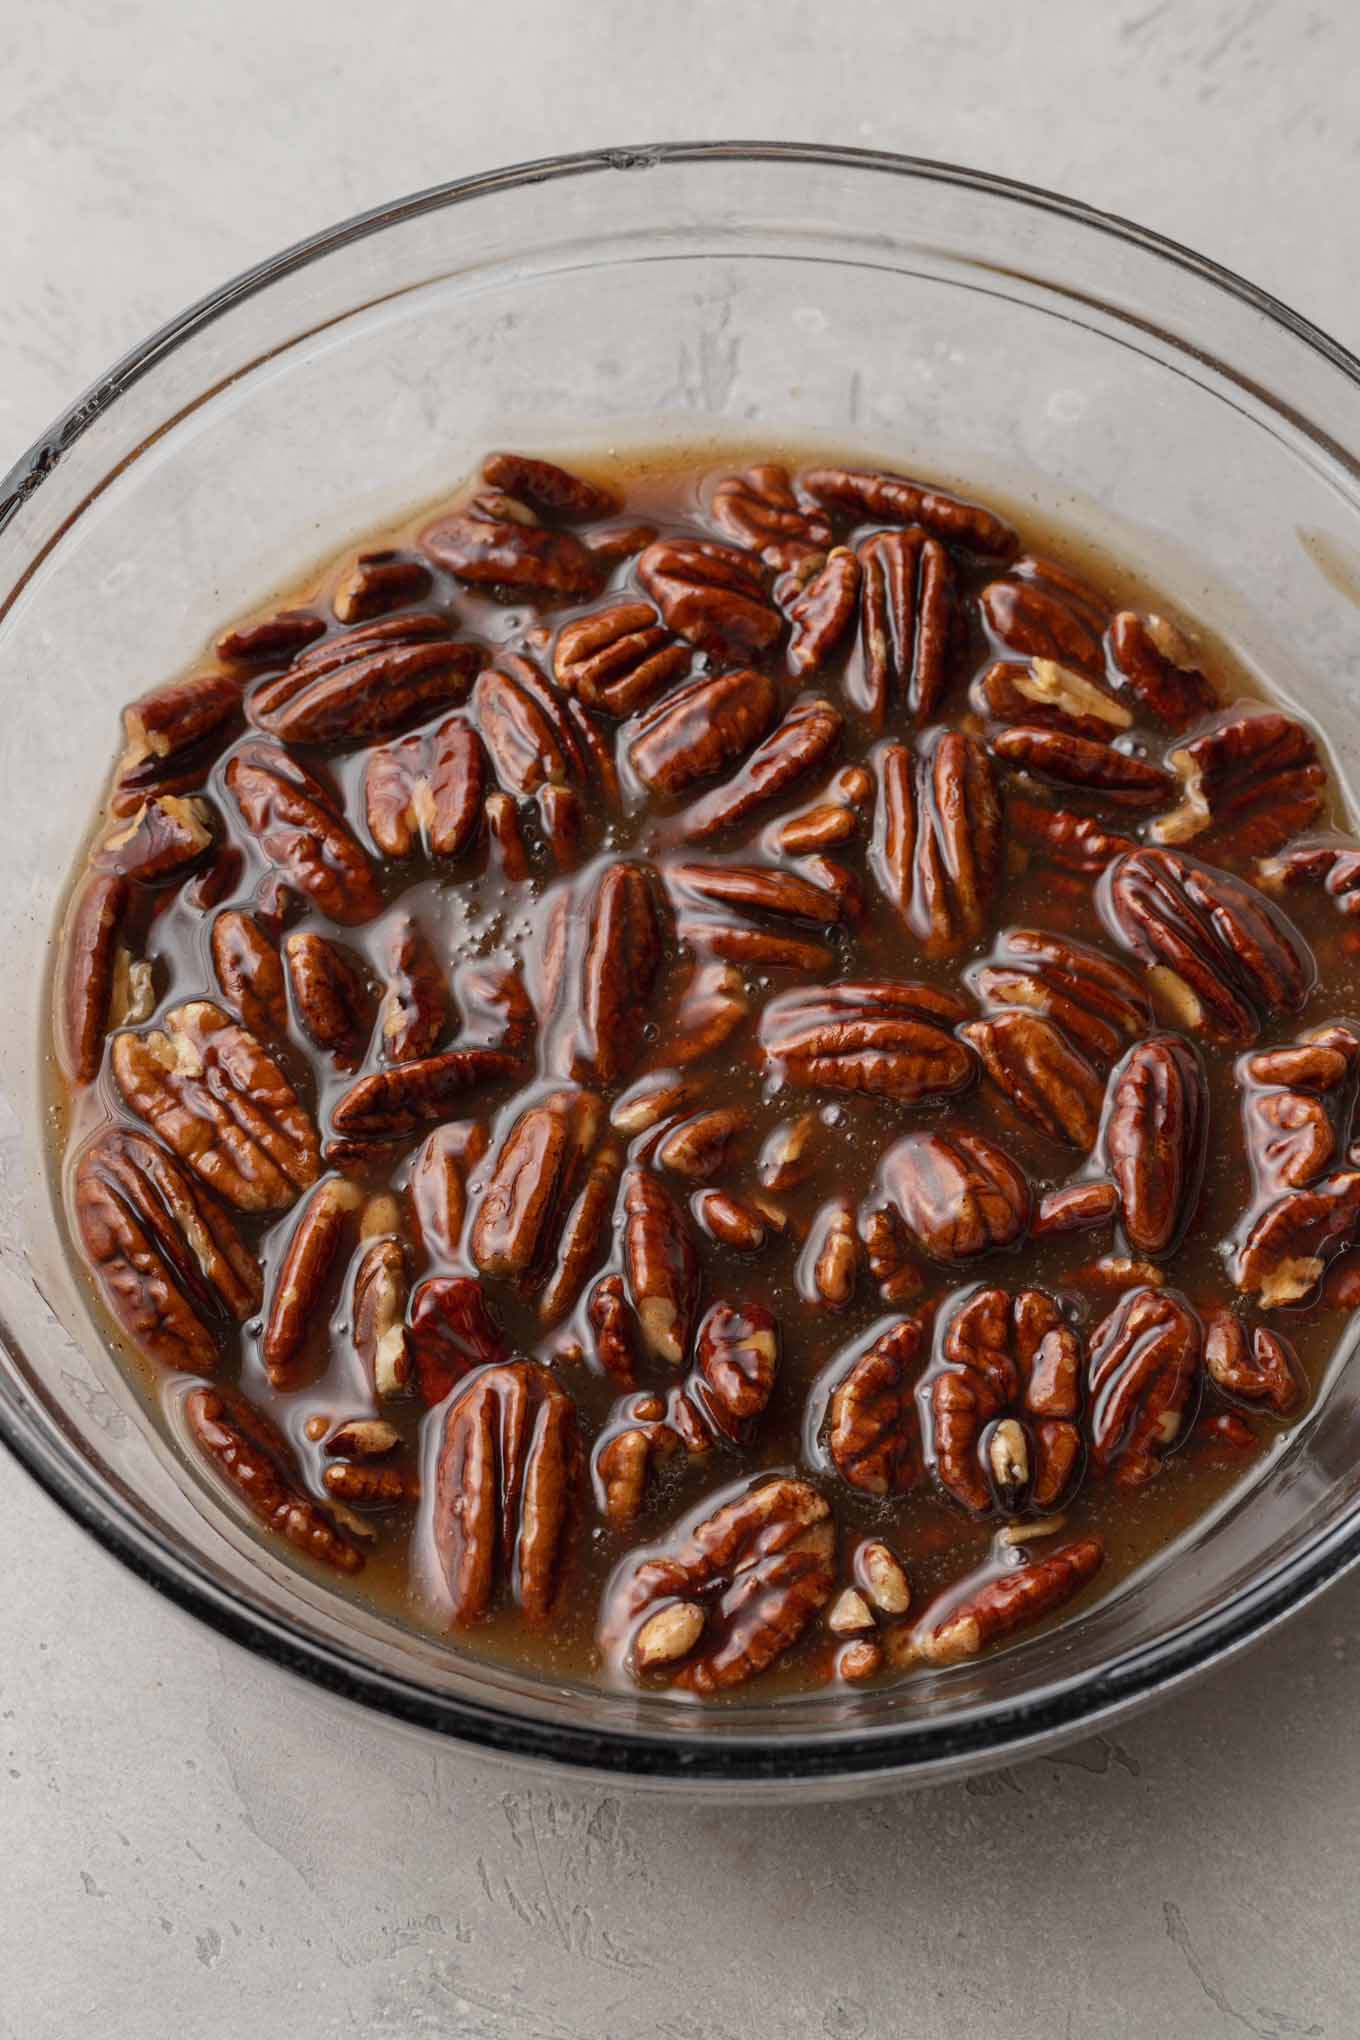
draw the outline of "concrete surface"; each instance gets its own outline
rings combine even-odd
[[[0,2020],[2,2040],[287,2034],[289,2039],[684,2040],[921,2035],[950,2040],[1231,2040],[1353,2035],[1360,2026],[1356,1853],[1360,1840],[1360,1578],[1345,1584],[1240,1666],[1110,1740],[928,1796],[801,1811],[723,1813],[549,1786],[380,1735],[198,1630],[133,1582],[3,1461],[5,1585],[0,1602]],[[228,273],[350,210],[472,168],[596,142],[740,133],[858,142],[962,160],[1068,190],[1172,234],[1241,269],[1351,342],[1360,341],[1360,10],[1349,4],[1069,0],[1006,7],[945,0],[631,6],[625,0],[349,5],[342,0],[92,0],[0,1],[0,462],[11,457],[123,347]]]

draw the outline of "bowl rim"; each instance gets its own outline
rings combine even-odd
[[[1057,1684],[957,1721],[860,1731],[838,1727],[780,1736],[585,1727],[431,1690],[243,1602],[195,1558],[186,1558],[149,1532],[112,1486],[79,1468],[21,1387],[12,1402],[0,1397],[0,1440],[55,1503],[136,1576],[226,1637],[332,1693],[409,1724],[489,1752],[530,1758],[603,1778],[740,1787],[895,1776],[904,1782],[1025,1755],[1084,1730],[1091,1733],[1246,1649],[1360,1560],[1360,1512],[1316,1536],[1272,1578],[1248,1584],[1206,1613],[1114,1661],[1096,1676]],[[1360,388],[1360,358],[1310,320],[1239,274],[1176,241],[1118,215],[1024,182],[929,158],[831,145],[753,140],[712,140],[617,146],[548,156],[433,185],[330,225],[237,274],[153,331],[70,404],[0,479],[0,533],[90,428],[162,360],[227,312],[315,261],[395,225],[484,196],[553,180],[679,164],[772,163],[815,165],[955,186],[1030,207],[1120,240],[1197,277],[1282,328]],[[12,1352],[19,1343],[0,1319],[0,1341]]]

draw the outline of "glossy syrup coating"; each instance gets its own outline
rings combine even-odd
[[[700,1698],[922,1676],[1060,1616],[1164,1547],[1304,1411],[1352,1296],[1360,1185],[1351,1121],[1360,1039],[1347,879],[1356,858],[1315,732],[1250,695],[1228,654],[1172,621],[1124,569],[1046,539],[1041,553],[996,510],[915,477],[816,460],[582,462],[500,452],[462,495],[225,633],[204,663],[130,705],[108,804],[56,950],[53,1009],[69,1228],[120,1352],[231,1506],[384,1610],[555,1675],[631,1681]]]

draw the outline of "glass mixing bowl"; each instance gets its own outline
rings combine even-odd
[[[947,166],[860,152],[739,143],[624,149],[543,162],[448,185],[343,224],[241,276],[149,339],[76,404],[0,484],[0,667],[9,722],[0,833],[5,1021],[0,1040],[0,1432],[45,1489],[134,1570],[226,1635],[381,1714],[472,1744],[592,1771],[737,1794],[932,1780],[1091,1730],[1246,1645],[1360,1554],[1360,1375],[1340,1353],[1315,1411],[1216,1513],[1089,1615],[1006,1652],[886,1691],[737,1701],[719,1708],[549,1684],[399,1627],[319,1584],[255,1538],[157,1431],[108,1354],[68,1260],[54,1202],[44,1088],[45,996],[53,922],[115,747],[118,704],[192,661],[216,626],[298,579],[313,561],[448,489],[494,443],[546,450],[666,441],[826,443],[1058,515],[1136,563],[1323,727],[1343,774],[1360,747],[1360,362],[1280,304],[1176,245],[1054,196]]]

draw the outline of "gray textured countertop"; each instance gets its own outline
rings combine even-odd
[[[744,2040],[747,2035],[1033,2040],[1349,2036],[1359,2028],[1360,1580],[1353,1578],[1235,1667],[1118,1735],[954,1788],[822,1809],[727,1813],[546,1785],[379,1732],[197,1629],[99,1553],[6,1459],[0,1465],[8,1569],[0,1614],[0,2035],[6,2040],[272,2034],[364,2040]],[[0,335],[0,465],[127,345],[231,272],[343,214],[462,171],[603,141],[752,133],[900,148],[1030,178],[1127,214],[1240,269],[1354,345],[1360,337],[1360,8],[1282,0],[1053,0],[1023,9],[940,0],[631,7],[621,0],[349,6],[240,0],[211,11],[166,0],[49,0],[45,8],[0,10],[0,205],[5,263]]]

